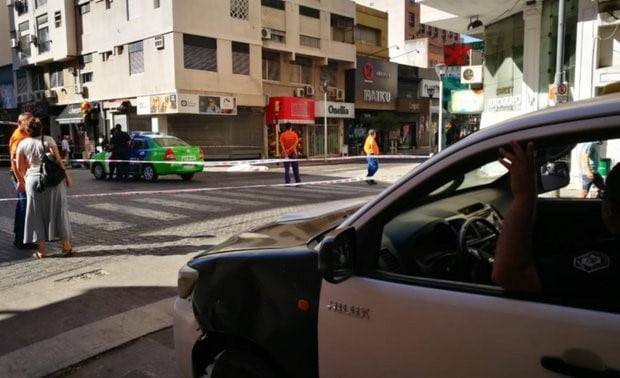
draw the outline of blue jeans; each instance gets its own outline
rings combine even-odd
[[[371,155],[367,156],[368,169],[367,173],[367,177],[373,177],[376,172],[378,171],[379,167],[378,161],[376,157]]]
[[[17,191],[17,183],[14,179],[14,185],[16,190],[17,196],[16,206],[15,211],[14,224],[15,244],[20,245],[24,243],[24,232],[27,198],[26,191],[22,192]]]
[[[292,167],[295,180],[297,183],[301,182],[299,172],[299,165],[297,160],[296,162],[297,156],[296,154],[291,154],[287,157],[290,159],[295,159],[295,161],[290,161],[292,162],[285,161],[284,164],[284,176],[285,182],[286,184],[290,183],[290,168]]]

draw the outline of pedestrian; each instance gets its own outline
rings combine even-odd
[[[378,171],[379,167],[378,161],[376,156],[379,155],[379,150],[378,146],[376,142],[376,132],[374,129],[370,129],[367,136],[363,147],[364,151],[367,156],[367,173],[366,182],[370,185],[376,184],[376,182],[373,178],[375,173]]]
[[[53,137],[43,136],[43,126],[39,118],[31,118],[27,127],[28,137],[22,140],[17,147],[17,169],[25,179],[25,184],[27,200],[24,233],[24,242],[36,242],[38,251],[33,254],[33,258],[40,259],[46,257],[46,241],[60,239],[62,246],[61,252],[66,256],[72,255],[74,252],[70,241],[72,234],[67,203],[66,189],[71,187],[72,183]],[[47,187],[42,191],[38,190],[40,171],[43,155],[48,152],[52,154],[65,173],[64,182],[52,187]]]
[[[294,178],[296,183],[301,182],[299,171],[298,154],[297,147],[299,143],[299,138],[296,132],[292,130],[291,122],[285,123],[285,131],[280,135],[279,139],[281,151],[281,156],[285,159],[284,166],[284,177],[286,185],[290,183],[290,168],[292,167]]]
[[[512,152],[507,148],[500,148],[500,163],[508,169],[510,176],[510,186],[513,193],[513,201],[504,219],[502,229],[498,239],[492,273],[493,281],[507,290],[523,292],[540,292],[562,298],[572,297],[597,298],[620,297],[620,264],[620,204],[620,164],[616,164],[607,176],[606,187],[601,203],[601,218],[611,235],[602,239],[568,245],[562,250],[557,250],[535,259],[534,227],[536,220],[536,205],[537,191],[534,149],[531,141],[524,150],[515,140],[511,144]]]
[[[25,112],[18,115],[17,127],[12,134],[9,141],[9,151],[12,179],[16,192],[17,197],[14,221],[14,246],[20,249],[28,249],[37,247],[34,244],[24,243],[24,229],[27,199],[25,187],[25,180],[23,176],[17,168],[17,147],[20,141],[28,137],[27,128],[28,123],[33,116],[30,112]]]
[[[118,160],[114,164],[116,171],[116,178],[126,181],[128,177],[129,155],[129,147],[131,138],[128,133],[124,132],[120,124],[115,124],[115,130],[110,142],[112,151],[111,160]],[[112,178],[112,163],[110,163],[110,178]]]
[[[69,163],[70,154],[71,152],[69,140],[69,135],[65,134],[62,139],[61,142],[61,148],[60,155],[64,162],[65,167],[68,167]]]
[[[593,183],[597,188],[598,192],[597,196],[599,199],[604,189],[604,180],[598,171],[600,160],[600,149],[601,141],[597,141],[593,142],[581,143],[578,148],[581,171],[581,190],[579,194],[579,198],[586,198]]]

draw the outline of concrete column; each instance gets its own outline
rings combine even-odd
[[[528,113],[539,109],[541,100],[546,104],[547,100],[547,92],[539,93],[540,82],[539,76],[541,40],[542,1],[537,1],[536,5],[526,7],[523,12],[524,26],[524,48],[523,65],[524,85],[522,86],[523,112]],[[538,98],[543,95],[543,99]]]
[[[590,98],[594,96],[594,87],[596,83],[594,72],[596,71],[598,51],[597,36],[598,38],[598,21],[597,17],[598,11],[598,3],[588,0],[580,0],[578,6],[578,14],[576,52],[575,85],[572,93],[574,101],[582,99]]]
[[[168,121],[167,116],[155,116],[151,118],[151,131],[155,132],[159,132],[164,134],[168,134]]]

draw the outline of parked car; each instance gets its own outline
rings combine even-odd
[[[562,105],[525,115],[481,130],[448,147],[405,175],[367,204],[350,204],[289,218],[236,236],[194,257],[180,270],[174,314],[174,341],[179,365],[186,376],[377,377],[471,377],[612,376],[620,375],[620,294],[611,299],[593,291],[590,297],[512,292],[495,285],[491,279],[496,242],[512,199],[509,174],[498,161],[498,149],[514,141],[534,141],[539,191],[533,242],[537,259],[591,239],[611,237],[602,221],[600,200],[566,196],[578,184],[570,182],[569,155],[578,142],[606,140],[609,146],[618,146],[620,135],[620,95],[610,95],[586,101]]]
[[[135,177],[141,177],[148,181],[155,181],[160,176],[174,174],[178,175],[184,180],[191,180],[195,173],[203,171],[204,165],[204,153],[200,147],[190,145],[186,142],[176,137],[154,132],[136,132],[131,137],[129,156],[129,174]],[[109,175],[109,162],[111,155],[111,151],[101,151],[92,156],[90,162],[90,169],[95,178],[100,180]]]

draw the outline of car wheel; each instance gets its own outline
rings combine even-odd
[[[156,181],[158,177],[157,173],[155,171],[153,166],[151,165],[148,165],[144,166],[143,171],[142,173],[145,180],[145,181],[149,182]]]
[[[194,174],[192,173],[183,173],[185,174],[180,174],[180,177],[183,179],[181,180],[187,181],[191,180],[194,176]]]
[[[270,364],[265,361],[254,353],[240,349],[225,350],[215,358],[214,364],[210,366],[211,374],[209,377],[218,378],[232,377],[255,378],[277,377],[279,376]]]
[[[106,177],[106,173],[105,172],[102,164],[98,163],[95,163],[92,169],[93,176],[94,174],[95,179],[100,180],[104,179]]]

